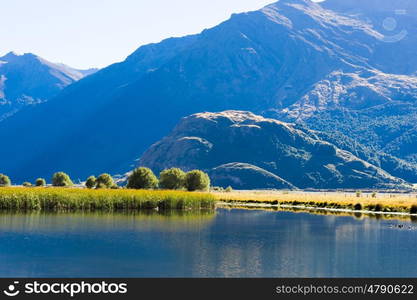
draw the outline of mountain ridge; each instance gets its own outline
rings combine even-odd
[[[33,106],[45,102],[58,94],[61,90],[84,77],[95,72],[95,69],[85,70],[80,70],[74,69],[63,64],[58,64],[52,63],[32,53],[19,54],[15,52],[10,52],[0,58],[0,122],[16,113],[26,106]]]
[[[328,189],[347,188],[351,189],[360,188],[390,188],[406,186],[404,181],[394,177],[379,168],[360,159],[349,152],[340,149],[324,140],[317,139],[316,133],[306,130],[299,130],[294,125],[255,115],[249,112],[239,111],[225,111],[216,113],[205,112],[196,114],[183,118],[170,134],[150,147],[137,162],[138,166],[145,166],[151,168],[157,173],[167,168],[178,167],[188,171],[194,169],[203,169],[209,173],[214,185],[229,186],[240,189],[267,188],[303,188]]]

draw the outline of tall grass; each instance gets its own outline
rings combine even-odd
[[[159,191],[137,190],[94,190],[71,188],[28,188],[6,187],[0,189],[0,210],[30,210],[53,211],[93,211],[100,210],[105,211],[128,210],[134,210],[157,209],[161,210],[214,209],[215,203],[215,197],[207,193],[194,193],[182,191]]]

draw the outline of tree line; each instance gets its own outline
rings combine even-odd
[[[178,190],[185,189],[189,191],[204,191],[210,189],[210,179],[207,173],[200,170],[194,170],[186,172],[178,168],[172,168],[163,170],[159,175],[159,179],[150,168],[140,167],[132,171],[127,180],[126,188],[131,189],[157,189]],[[110,189],[120,188],[115,182],[112,176],[106,173],[104,173],[97,177],[93,176],[88,177],[85,182],[85,186],[90,189],[101,189],[105,188]],[[58,172],[53,174],[51,182],[53,187],[70,187],[74,185],[69,175],[63,172]],[[0,187],[11,186],[11,179],[6,175],[0,173]],[[38,178],[33,185],[39,187],[46,186],[46,180],[42,178]],[[32,183],[24,182],[23,185],[27,187],[32,186]]]

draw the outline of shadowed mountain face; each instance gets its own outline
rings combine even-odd
[[[214,185],[229,186],[242,189],[257,188],[289,188],[293,187],[304,188],[384,188],[401,186],[405,182],[390,175],[381,169],[358,158],[349,152],[341,150],[333,145],[317,138],[316,133],[306,130],[300,130],[289,124],[255,115],[249,112],[237,111],[226,111],[221,113],[201,113],[184,118],[171,134],[152,146],[139,160],[138,165],[149,167],[158,172],[166,168],[179,167],[185,170],[198,169],[207,170],[210,174]]]
[[[387,42],[386,34],[372,24],[373,12],[362,5],[363,1],[355,1],[362,12],[353,14],[350,8],[343,8],[335,0],[329,0],[325,7],[307,0],[282,0],[257,11],[234,15],[222,24],[196,35],[166,40],[160,43],[143,46],[121,63],[110,66],[68,87],[51,101],[36,107],[28,107],[15,116],[0,123],[0,139],[7,142],[0,150],[0,157],[15,157],[14,161],[0,160],[2,170],[18,180],[35,178],[39,176],[49,177],[54,171],[65,170],[75,177],[83,178],[94,173],[108,172],[117,173],[129,170],[134,159],[152,144],[167,134],[180,118],[200,111],[219,111],[232,109],[247,110],[267,116],[295,121],[326,130],[318,121],[313,124],[307,121],[333,108],[366,111],[372,108],[399,102],[411,105],[415,102],[415,76],[417,63],[414,56],[417,35],[409,34],[398,43]],[[397,15],[398,22],[416,17],[405,15]],[[399,53],[402,63],[391,58]],[[376,140],[384,133],[375,133]],[[395,150],[396,142],[390,153],[394,155]],[[328,8],[332,1],[335,8]]]
[[[0,122],[16,113],[25,106],[33,106],[45,102],[56,95],[67,86],[89,74],[94,73],[95,69],[87,70],[76,70],[62,64],[55,64],[47,61],[33,54],[29,53],[22,55],[11,52],[0,58]]]

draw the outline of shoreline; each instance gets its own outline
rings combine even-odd
[[[277,191],[256,190],[252,191],[214,192],[211,193],[216,197],[218,203],[222,203],[228,205],[238,205],[247,207],[303,209],[311,211],[327,211],[351,213],[361,213],[381,215],[417,216],[417,194],[413,193],[401,194],[373,192],[363,193],[361,191],[353,192],[320,192],[298,191]]]
[[[413,214],[404,212],[383,212],[379,211],[359,210],[345,209],[318,207],[298,205],[278,204],[270,204],[254,203],[234,202],[236,203],[219,201],[216,207],[225,208],[237,208],[241,207],[254,208],[260,208],[258,209],[267,208],[276,208],[278,209],[283,208],[299,210],[314,211],[320,211],[333,212],[355,214],[374,215],[397,216],[413,217],[417,217],[417,214]]]

